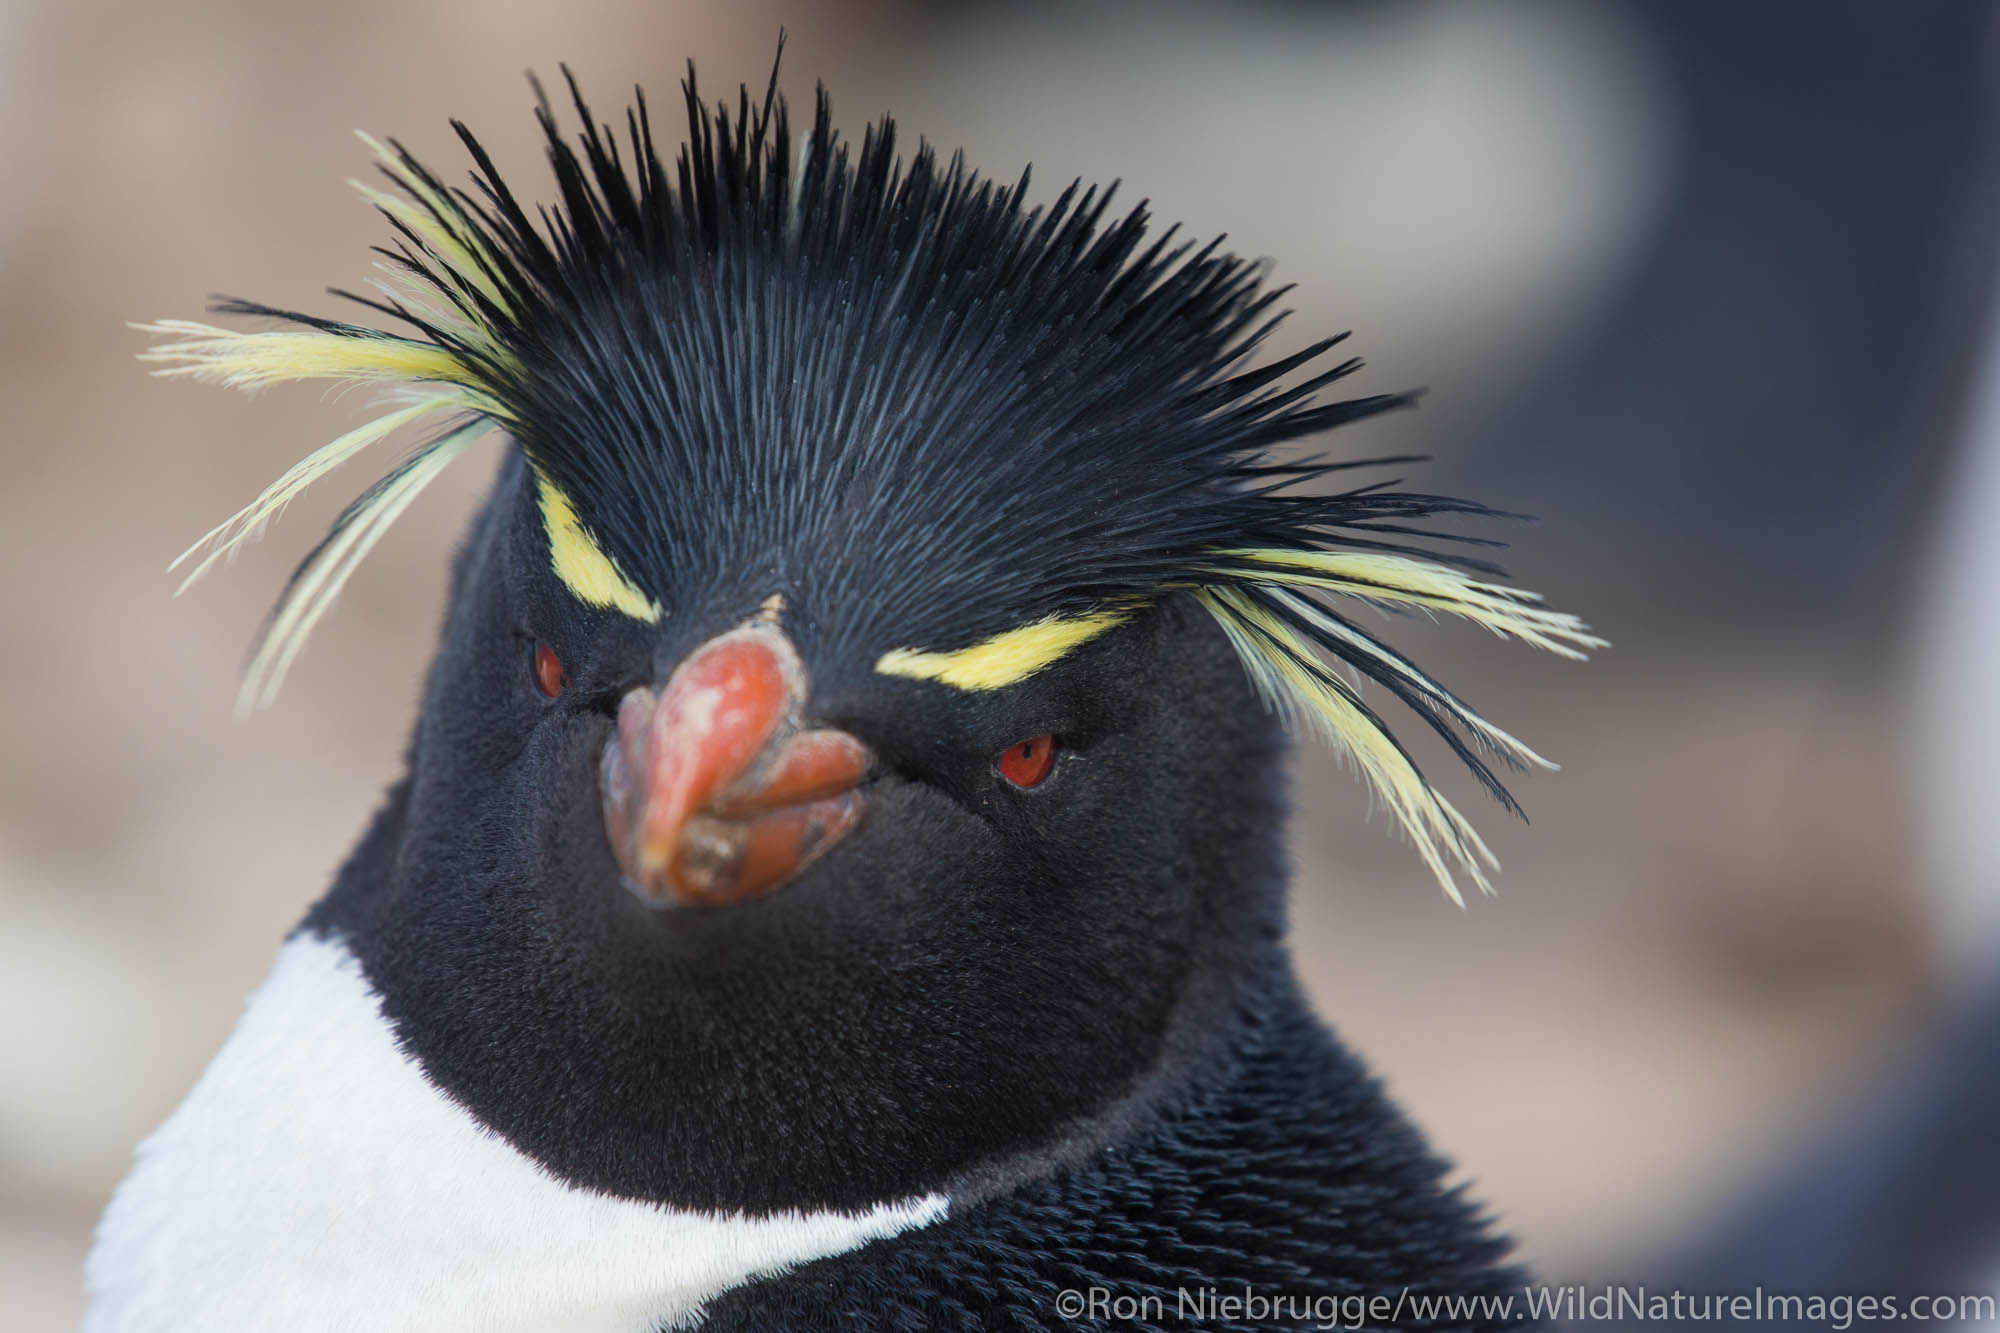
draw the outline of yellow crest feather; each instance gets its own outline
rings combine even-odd
[[[1387,732],[1361,705],[1353,686],[1329,669],[1309,644],[1284,623],[1232,588],[1214,587],[1196,593],[1238,651],[1260,693],[1288,722],[1306,727],[1353,761],[1366,783],[1398,821],[1449,898],[1464,906],[1453,873],[1454,865],[1484,892],[1492,892],[1486,870],[1498,870],[1498,861],[1473,827],[1421,774]]]
[[[1455,615],[1566,658],[1582,659],[1589,649],[1609,646],[1574,615],[1547,610],[1535,593],[1479,580],[1446,565],[1400,554],[1293,548],[1218,551],[1193,573],[1218,580],[1197,585],[1196,595],[1226,633],[1265,701],[1291,723],[1316,733],[1354,763],[1370,789],[1394,815],[1449,898],[1462,905],[1454,871],[1491,893],[1486,871],[1499,868],[1489,848],[1455,807],[1434,789],[1346,680],[1325,660],[1302,626],[1349,660],[1371,666],[1423,704],[1511,762],[1548,768],[1556,766],[1514,737],[1491,723],[1397,653],[1334,616],[1298,590],[1339,593],[1388,607],[1410,607]]]
[[[391,219],[404,225],[443,267],[448,277],[472,287],[502,312],[513,308],[508,294],[492,276],[498,271],[487,243],[477,231],[464,225],[459,209],[410,166],[399,153],[359,129],[355,135],[374,152],[382,170],[412,198],[402,199],[352,179],[348,183]]]
[[[1398,554],[1333,550],[1259,549],[1219,553],[1242,564],[1225,572],[1240,575],[1247,564],[1261,581],[1329,590],[1385,604],[1421,607],[1467,618],[1504,637],[1514,637],[1565,658],[1583,660],[1590,649],[1610,646],[1573,615],[1546,610],[1538,593],[1481,581],[1445,565]]]
[[[246,332],[176,318],[132,327],[166,340],[139,354],[161,377],[185,376],[251,392],[279,383],[313,380],[397,386],[389,410],[310,453],[244,507],[183,552],[172,567],[201,556],[180,592],[256,537],[299,494],[362,450],[409,426],[465,414],[474,418],[420,448],[352,506],[289,583],[253,654],[239,698],[239,711],[269,703],[311,631],[362,559],[416,496],[492,422],[507,423],[508,413],[484,388],[458,348],[505,365],[500,340],[480,320],[437,299],[436,288],[411,272],[391,267],[379,286],[397,307],[416,313],[456,347],[342,323]],[[512,306],[486,244],[459,209],[398,153],[363,134],[387,174],[410,196],[404,199],[355,183],[365,197],[404,229],[441,278],[479,296],[503,313]],[[230,303],[222,308],[257,313],[259,308]]]
[[[236,703],[239,717],[271,703],[307,639],[355,569],[409,504],[488,426],[476,420],[422,449],[340,518],[327,540],[309,556],[281,597],[248,668]]]
[[[258,539],[266,525],[281,514],[288,502],[355,454],[400,428],[434,413],[476,406],[463,394],[449,393],[424,399],[376,418],[341,436],[301,460],[249,504],[193,544],[169,566],[170,571],[206,550],[206,555],[186,577],[175,594],[182,594],[221,560],[233,557],[244,543]]]
[[[141,352],[138,359],[164,367],[153,373],[163,377],[187,376],[250,392],[289,381],[320,379],[354,382],[444,382],[476,393],[457,354],[436,345],[385,334],[352,335],[320,330],[234,331],[193,321],[166,320],[131,326],[142,332],[178,339]],[[498,411],[497,404],[486,403],[481,410]]]

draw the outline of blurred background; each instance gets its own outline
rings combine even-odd
[[[879,113],[1005,179],[1032,162],[1041,200],[1078,175],[1275,264],[1298,312],[1282,345],[1353,328],[1366,392],[1429,386],[1421,410],[1345,431],[1341,451],[1434,453],[1415,481],[1540,517],[1504,531],[1516,580],[1583,614],[1617,646],[1586,667],[1533,657],[1462,628],[1409,624],[1398,642],[1565,770],[1519,783],[1533,828],[1480,819],[1506,866],[1498,897],[1454,910],[1337,763],[1313,753],[1298,761],[1296,942],[1313,994],[1551,1278],[1627,1273],[1697,1233],[1881,1082],[1999,953],[1989,838],[2000,804],[1988,686],[2000,673],[2000,403],[1989,402],[1996,199],[1994,9],[1981,4],[1886,5],[1832,0],[1147,4],[474,2],[317,5],[0,1],[0,671],[0,1322],[22,1331],[72,1326],[90,1227],[136,1143],[182,1096],[393,777],[438,618],[446,558],[486,479],[472,464],[428,493],[364,566],[269,712],[231,722],[238,664],[269,600],[362,475],[322,486],[237,564],[174,602],[166,562],[303,453],[357,421],[363,405],[291,387],[254,399],[145,377],[126,320],[197,316],[212,291],[332,314],[323,286],[362,284],[386,227],[341,181],[369,170],[353,128],[398,136],[450,179],[463,169],[447,117],[474,125],[524,195],[545,195],[523,71],[571,63],[606,116],[641,82],[665,108],[691,56],[712,99],[765,80],[778,27],[790,30],[783,82],[797,105],[823,79],[849,135]]]

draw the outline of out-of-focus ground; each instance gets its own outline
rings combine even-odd
[[[359,286],[385,226],[340,183],[368,169],[353,127],[399,136],[437,166],[458,167],[448,116],[472,123],[527,195],[540,189],[524,70],[570,61],[607,115],[642,81],[668,124],[684,59],[697,57],[711,97],[764,78],[778,26],[791,30],[784,81],[797,102],[823,77],[850,134],[880,111],[1003,178],[1033,160],[1043,198],[1072,176],[1114,178],[1199,236],[1222,232],[1298,285],[1293,338],[1353,327],[1369,391],[1430,385],[1423,411],[1346,432],[1343,451],[1458,450],[1436,476],[1499,479],[1496,500],[1542,516],[1510,533],[1514,574],[1602,628],[1617,649],[1581,667],[1422,622],[1398,630],[1442,677],[1565,767],[1519,783],[1532,828],[1481,812],[1506,869],[1499,898],[1452,909],[1334,761],[1311,753],[1298,764],[1297,950],[1322,1011],[1365,1054],[1549,1274],[1615,1271],[1684,1233],[1864,1083],[1872,1060],[1918,1025],[1938,984],[1913,840],[1895,618],[1874,613],[1921,569],[1922,512],[1881,583],[1799,574],[1774,600],[1759,550],[1689,509],[1684,561],[1613,475],[1626,450],[1656,450],[1680,403],[1667,384],[1643,419],[1608,415],[1576,467],[1555,464],[1527,391],[1590,359],[1687,184],[1688,120],[1640,7],[1585,4],[1061,7],[600,3],[85,3],[0,7],[0,662],[0,1322],[24,1331],[72,1325],[89,1228],[136,1142],[182,1095],[394,774],[439,610],[445,560],[485,477],[472,465],[428,494],[362,569],[271,710],[242,725],[229,720],[241,653],[282,579],[365,472],[298,502],[266,542],[177,602],[166,561],[293,460],[355,420],[359,406],[294,388],[253,399],[144,376],[126,320],[197,315],[211,291],[330,312],[323,285]],[[1751,462],[1726,460],[1686,493],[1725,487]],[[1855,368],[1804,366],[1835,392]],[[1797,440],[1785,466],[1812,471],[1812,440]],[[1911,449],[1905,470],[1928,476],[1940,455]],[[1776,501],[1768,522],[1811,525]],[[1688,410],[1688,448],[1710,440]]]

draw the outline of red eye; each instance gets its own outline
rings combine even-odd
[[[1003,753],[996,762],[997,771],[1008,781],[1019,788],[1032,788],[1043,782],[1048,776],[1055,761],[1057,749],[1055,737],[1051,734],[1044,734],[1016,744]]]
[[[566,683],[566,677],[562,664],[552,649],[544,642],[538,641],[535,646],[533,669],[536,686],[545,697],[553,699],[559,696]]]

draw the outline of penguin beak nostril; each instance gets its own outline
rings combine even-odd
[[[761,895],[789,879],[852,829],[863,809],[860,787],[874,761],[868,747],[842,731],[804,728],[799,719],[805,693],[804,667],[781,629],[757,622],[710,640],[682,662],[662,690],[635,688],[623,700],[600,766],[606,833],[626,880],[643,898],[658,904],[721,905]]]

